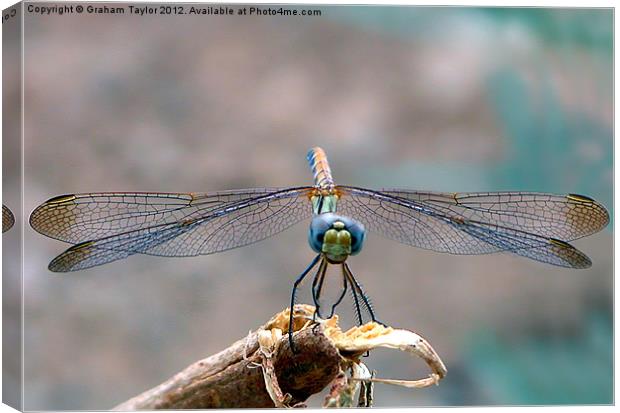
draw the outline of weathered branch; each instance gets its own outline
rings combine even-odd
[[[300,405],[312,395],[319,392],[332,383],[332,394],[340,387],[350,393],[359,387],[359,381],[366,378],[353,376],[351,381],[343,380],[344,370],[360,365],[358,357],[366,351],[378,346],[397,348],[400,342],[387,345],[376,337],[388,337],[404,330],[392,330],[371,323],[366,330],[353,329],[343,334],[337,326],[337,317],[316,324],[310,322],[315,307],[299,304],[295,307],[294,328],[295,354],[291,351],[286,334],[288,330],[288,310],[278,314],[262,327],[218,353],[193,364],[163,383],[117,406],[114,410],[236,408],[281,407]],[[425,359],[433,371],[431,377],[416,381],[418,388],[435,383],[445,375],[445,368],[428,343],[415,334],[414,350],[408,350]],[[333,396],[329,405],[335,404]]]

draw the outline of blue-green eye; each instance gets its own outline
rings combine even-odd
[[[308,235],[308,240],[311,247],[315,252],[321,252],[324,239],[325,233],[331,226],[333,221],[324,215],[334,215],[332,214],[322,214],[314,217],[311,223],[310,228]]]
[[[308,240],[311,247],[315,252],[321,252],[322,250],[325,233],[334,227],[334,223],[340,222],[344,224],[344,229],[348,231],[351,235],[351,254],[354,255],[361,251],[365,237],[365,228],[361,223],[350,218],[331,213],[324,213],[315,216],[310,225],[309,235]],[[340,228],[341,224],[335,224]]]
[[[351,255],[355,255],[361,251],[365,237],[365,229],[363,225],[356,221],[352,220],[351,224],[347,225],[347,229],[351,235]]]

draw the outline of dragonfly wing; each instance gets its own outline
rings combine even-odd
[[[385,237],[408,245],[431,250],[456,254],[482,254],[500,251],[498,247],[492,245],[459,229],[449,217],[437,214],[430,210],[425,209],[424,205],[391,195],[386,191],[374,191],[360,188],[346,187],[337,187],[341,194],[337,204],[338,212],[356,219],[363,223],[370,231],[378,233]]]
[[[105,202],[96,205],[97,214],[72,214],[72,220],[64,226],[62,231],[54,231],[54,235],[60,234],[66,239],[69,233],[71,239],[84,239],[77,233],[81,227],[90,235],[110,234],[103,237],[79,242],[52,261],[49,268],[55,271],[72,271],[106,263],[137,253],[165,256],[191,256],[214,253],[254,243],[277,233],[312,215],[312,210],[308,195],[313,187],[302,187],[280,190],[249,190],[242,195],[238,192],[192,195],[191,203],[187,194],[179,194],[174,207],[162,212],[162,203],[158,202],[158,212],[145,213],[143,202],[136,206],[124,203],[121,212],[108,211]],[[128,222],[122,231],[117,230],[120,222]],[[36,222],[40,222],[42,214],[38,214]],[[102,231],[102,226],[108,226],[107,231]],[[178,206],[185,200],[184,207]],[[128,214],[127,209],[136,212]],[[135,193],[125,196],[134,197]],[[101,219],[102,214],[108,219]],[[143,221],[147,216],[148,223]]]
[[[14,225],[15,221],[14,215],[10,209],[4,205],[2,205],[2,231],[3,233],[7,231]]]
[[[168,242],[162,243],[148,251],[149,254],[165,256],[187,256],[209,254],[243,246],[259,241],[276,234],[303,220],[312,217],[312,208],[309,195],[314,187],[304,187],[279,191],[224,206],[210,212],[208,216],[203,219],[185,221],[182,225],[189,229]]]
[[[513,192],[493,193],[464,193],[460,194],[396,190],[375,191],[351,187],[338,187],[341,197],[338,202],[338,211],[360,220],[371,230],[402,243],[436,251],[458,254],[480,254],[507,251],[552,264],[579,268],[590,265],[589,259],[564,241],[579,238],[596,232],[607,226],[609,215],[603,206],[586,197],[575,195],[562,196],[549,194]]]
[[[481,222],[471,221],[458,222],[454,224],[462,231],[475,238],[497,248],[497,251],[506,251],[538,261],[559,266],[573,268],[587,268],[591,266],[591,261],[587,256],[566,242],[553,238],[549,238],[518,230]]]
[[[427,206],[438,213],[463,219],[491,223],[510,228],[515,228],[534,234],[569,241],[593,234],[603,229],[609,222],[609,214],[603,205],[588,197],[574,194],[560,195],[546,193],[524,192],[445,193],[418,191],[394,190],[382,191],[391,196]]]
[[[277,189],[254,189],[205,193],[151,193],[143,192],[69,194],[52,198],[36,208],[30,216],[30,223],[33,229],[46,236],[70,243],[77,243],[146,228],[160,224],[172,224],[205,216],[227,205],[252,199],[279,191]]]
[[[52,272],[65,272],[81,270],[104,264],[128,257],[137,253],[146,253],[153,248],[172,239],[182,233],[184,228],[178,224],[164,224],[159,226],[131,231],[127,233],[115,235],[97,240],[82,242],[71,247],[51,261],[48,267]]]

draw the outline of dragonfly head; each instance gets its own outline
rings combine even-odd
[[[324,253],[329,262],[336,263],[340,263],[345,261],[349,255],[355,255],[361,251],[365,236],[365,227],[359,222],[350,218],[331,213],[324,213],[315,216],[311,223],[309,233],[309,241],[310,245],[315,252]]]

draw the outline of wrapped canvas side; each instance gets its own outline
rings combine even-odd
[[[23,4],[19,3],[3,10],[2,41],[3,65],[2,69],[3,95],[2,152],[2,193],[3,215],[2,254],[2,323],[3,327],[2,342],[2,402],[18,410],[22,409],[23,392],[22,383],[23,373],[22,331],[23,327],[22,308],[23,289],[22,276],[22,239],[24,220],[22,205],[22,175],[23,171],[22,140],[22,60],[23,44],[22,40]]]

